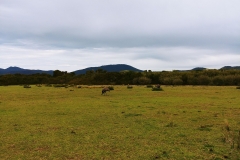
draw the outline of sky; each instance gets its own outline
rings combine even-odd
[[[167,70],[186,70],[198,67],[203,67],[211,69],[218,69],[224,66],[240,66],[240,0],[50,0],[0,0],[0,68],[4,69],[11,66],[15,66],[27,69],[58,70],[71,72],[89,67],[94,67],[112,64],[127,64],[139,69],[144,70],[160,71]]]

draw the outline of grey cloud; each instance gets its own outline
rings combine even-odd
[[[88,1],[51,1],[47,3],[38,1],[21,1],[16,4],[11,1],[5,1],[5,8],[11,8],[3,10],[3,18],[0,19],[3,21],[3,31],[1,28],[1,34],[7,33],[13,35],[11,40],[15,38],[19,39],[28,38],[34,41],[36,39],[43,43],[49,41],[59,46],[64,45],[64,40],[72,44],[70,47],[102,45],[103,46],[126,46],[157,45],[159,44],[168,45],[182,44],[180,39],[185,39],[186,42],[195,41],[191,36],[195,37],[199,42],[208,40],[210,36],[214,41],[214,37],[221,38],[228,36],[233,39],[237,35],[239,39],[240,33],[240,17],[239,19],[240,12],[236,6],[240,3],[239,1],[233,1],[229,2],[223,1],[203,1],[199,2],[187,1],[141,1],[101,1],[92,0]],[[7,4],[11,4],[9,7]]]
[[[94,64],[102,64],[96,60],[92,64],[89,57],[83,54],[85,52],[92,56],[103,57],[110,57],[112,62],[117,62],[120,58],[122,63],[127,62],[135,63],[139,66],[142,64],[151,65],[154,69],[154,63],[161,63],[170,66],[170,62],[179,65],[172,57],[177,57],[183,61],[189,58],[189,63],[197,60],[204,65],[210,65],[210,62],[206,64],[200,57],[209,55],[216,56],[217,54],[226,55],[230,57],[239,56],[240,52],[240,0],[234,0],[229,1],[223,0],[203,0],[199,1],[185,0],[151,0],[147,1],[143,0],[130,0],[132,1],[118,0],[113,1],[105,0],[72,0],[70,1],[62,0],[40,1],[18,0],[2,0],[0,8],[1,15],[0,18],[0,46],[7,47],[6,53],[14,55],[18,53],[24,54],[28,57],[30,51],[36,55],[40,55],[44,53],[50,54],[47,50],[58,53],[60,58],[68,59],[75,62],[75,66],[79,63],[90,66]],[[87,60],[78,62],[70,58],[78,56],[78,52]],[[68,61],[60,60],[64,64],[59,66],[68,66]],[[16,53],[11,52],[11,48],[17,48]],[[53,57],[49,63],[53,63],[57,65]],[[236,64],[232,57],[232,64]],[[99,51],[93,48],[101,48]],[[59,54],[59,50],[64,51]],[[11,62],[15,64],[17,60]],[[26,48],[22,51],[20,48]],[[213,59],[212,62],[217,63]]]
[[[227,55],[224,51],[218,50],[207,50],[192,48],[174,47],[156,48],[87,48],[83,49],[51,50],[40,50],[20,48],[18,47],[12,48],[8,46],[0,47],[0,52],[5,54],[0,54],[0,64],[6,67],[11,66],[11,62],[18,66],[28,68],[32,65],[31,69],[40,69],[51,70],[57,69],[71,71],[92,66],[98,66],[110,64],[130,64],[140,69],[149,69],[157,71],[163,70],[184,69],[190,69],[198,66],[210,68],[219,68],[223,66],[231,64],[236,65],[239,63],[240,55],[233,52],[228,52]]]

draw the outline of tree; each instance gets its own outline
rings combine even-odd
[[[235,76],[233,75],[228,75],[224,77],[224,85],[234,85],[234,80]]]
[[[183,85],[187,85],[188,83],[188,76],[185,72],[181,77],[182,81],[183,81]]]
[[[152,79],[151,81],[151,79],[144,76],[143,77],[135,78],[133,79],[133,83],[142,85],[151,84]]]
[[[53,77],[57,77],[61,76],[68,73],[66,71],[64,72],[65,71],[56,70],[54,71],[53,72]]]
[[[163,79],[163,84],[168,85],[172,85],[172,80],[173,82],[172,78],[166,77]]]
[[[199,75],[198,81],[199,83],[197,84],[204,85],[209,85],[211,81],[211,80],[208,76],[202,75],[200,77]]]
[[[213,81],[213,84],[219,86],[225,85],[224,84],[223,76],[215,76],[212,81]]]
[[[174,79],[173,78],[172,84],[175,85],[182,85],[183,83],[182,79],[178,78]]]

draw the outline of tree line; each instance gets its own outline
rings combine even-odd
[[[13,85],[36,84],[65,84],[88,85],[120,85],[124,84],[139,85],[153,84],[170,85],[205,85],[228,86],[233,86],[240,85],[240,70],[224,70],[222,69],[218,70],[214,69],[208,70],[202,70],[180,71],[176,70],[172,71],[153,72],[150,70],[146,70],[142,72],[127,71],[117,72],[108,72],[101,69],[95,70],[97,71],[91,70],[86,72],[85,74],[77,75],[76,76],[74,72],[70,72],[55,70],[52,75],[41,73],[43,74],[22,75],[24,74],[12,74],[0,75],[0,85]]]

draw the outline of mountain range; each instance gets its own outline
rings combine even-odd
[[[142,70],[136,68],[129,65],[123,64],[117,64],[113,65],[107,65],[96,67],[89,67],[84,69],[73,71],[76,74],[74,75],[85,74],[86,72],[87,71],[95,71],[99,69],[106,70],[104,71],[111,72],[129,71],[143,72],[142,71]],[[53,75],[53,70],[44,71],[42,70],[37,70],[25,69],[17,67],[8,67],[10,68],[2,69],[0,67],[0,75],[9,74],[23,74],[28,75],[32,74],[43,73]]]
[[[138,69],[129,65],[123,64],[114,64],[112,65],[107,65],[96,67],[89,67],[84,69],[73,71],[76,74],[74,75],[85,74],[87,70],[88,71],[92,71],[91,70],[95,71],[99,69],[106,70],[104,71],[111,72],[115,72],[128,71],[143,72],[143,70]],[[2,69],[0,67],[0,75],[11,74],[23,74],[28,75],[32,74],[43,73],[53,75],[53,70],[44,71],[42,70],[37,70],[25,69],[17,67],[8,67],[10,68]],[[229,66],[225,66],[219,69],[221,69],[229,70],[230,69],[240,69],[240,66],[233,66],[235,67]],[[197,67],[192,69],[193,70],[204,70],[208,68],[200,67]]]

